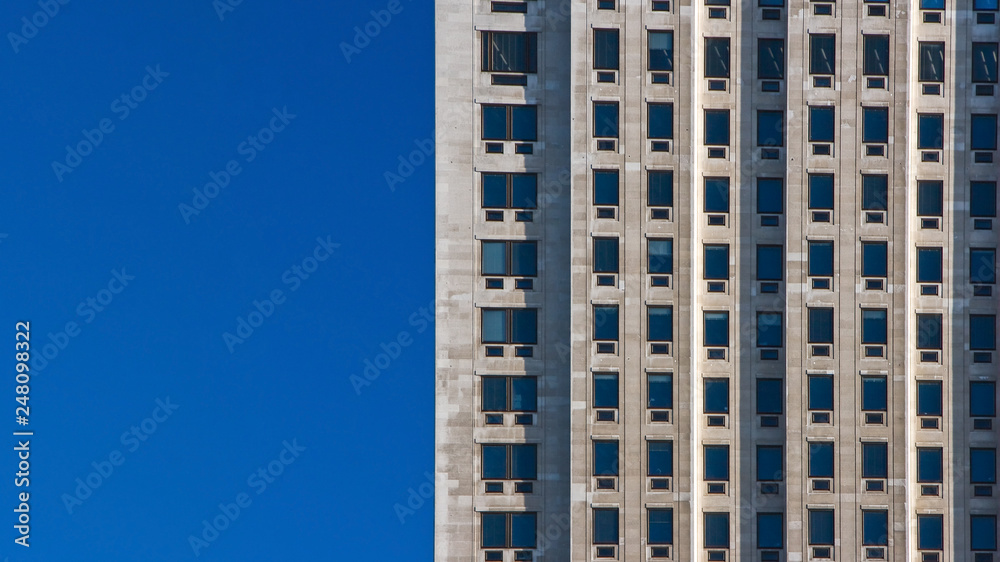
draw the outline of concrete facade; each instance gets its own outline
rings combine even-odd
[[[1000,508],[995,470],[970,459],[997,448],[997,424],[981,397],[995,394],[999,360],[996,349],[996,214],[979,190],[997,181],[995,128],[992,146],[972,126],[1000,113],[996,77],[997,12],[925,1],[853,2],[802,1],[700,2],[665,0],[436,0],[437,323],[435,561],[514,560],[1000,561],[989,540]],[[537,107],[537,138],[487,138],[484,110],[500,105]],[[536,274],[486,271],[483,242],[536,242]],[[530,204],[484,202],[484,177],[498,173],[537,174],[537,198]],[[536,409],[485,407],[484,389],[501,377],[537,380]],[[520,52],[491,39],[490,32],[534,33],[538,68],[500,71],[483,60]],[[508,473],[497,477],[496,446],[535,445],[534,479],[512,476],[512,449],[506,449]],[[650,32],[672,31],[671,69],[651,68]],[[762,39],[783,41],[783,75],[761,77]],[[617,64],[598,69],[595,34],[617,30]],[[596,200],[595,172],[618,172],[617,204]],[[537,338],[518,340],[515,316],[521,308],[537,309]],[[649,181],[672,171],[672,201],[651,205]],[[780,447],[781,474],[760,474],[760,447]],[[655,339],[649,313],[670,310],[670,337]],[[722,144],[705,111],[728,110],[729,135]],[[670,540],[655,540],[648,518],[670,512]],[[729,39],[727,72],[708,78],[720,41]],[[672,466],[651,468],[649,449],[670,442]],[[606,124],[594,114],[616,102],[617,132],[597,137]],[[673,245],[670,268],[650,257],[649,245],[668,241]],[[655,133],[665,104],[673,106],[669,136]],[[495,341],[497,310],[507,310],[504,341]],[[775,248],[780,248],[780,275],[764,274]],[[720,210],[715,187],[728,178],[728,203]],[[617,450],[612,468],[596,465],[611,443]],[[823,139],[823,108],[832,108],[831,140]],[[673,401],[665,405],[657,389],[667,374]],[[825,37],[833,38],[832,56],[815,61]],[[721,254],[729,259],[724,275],[708,274]],[[761,127],[780,111],[780,135]],[[832,177],[831,206],[820,200],[827,177]],[[611,380],[617,380],[617,407],[607,404]],[[928,134],[935,115],[942,115],[941,135]],[[941,52],[942,75],[926,60]],[[822,313],[829,308],[833,319],[826,338]],[[604,268],[611,247],[617,256],[613,269]],[[931,461],[939,451],[942,459],[939,479]],[[940,515],[940,545],[932,535]],[[712,460],[726,450],[724,468]],[[531,541],[522,525],[534,522]],[[933,195],[940,182],[940,209]]]

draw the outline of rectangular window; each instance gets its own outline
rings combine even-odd
[[[889,109],[884,107],[862,107],[863,115],[863,127],[862,142],[867,143],[887,143],[888,139]]]
[[[706,481],[729,481],[729,445],[704,445],[704,460],[705,464],[704,473],[704,477]]]
[[[763,482],[778,482],[783,481],[783,454],[781,446],[757,446],[757,480]]]
[[[482,140],[496,140],[537,141],[537,105],[489,105],[483,104],[482,109]]]
[[[779,214],[783,213],[783,204],[784,200],[783,191],[783,180],[780,178],[757,178],[757,212],[763,214]]]
[[[970,349],[975,350],[996,350],[996,315],[970,315]]]
[[[594,476],[618,476],[619,463],[618,454],[618,441],[593,441],[594,467]]]
[[[647,174],[647,189],[648,205],[652,207],[672,207],[673,199],[673,172],[669,170],[664,171],[649,171]]]
[[[833,275],[834,269],[834,245],[833,241],[808,241],[808,266],[809,276],[829,277]]]
[[[481,513],[482,539],[482,548],[536,548],[537,514],[532,512],[511,513],[495,512]]]
[[[863,533],[862,542],[863,546],[888,546],[888,511],[882,510],[863,510]]]
[[[943,182],[939,180],[920,180],[917,182],[918,190],[918,216],[941,217],[943,213]]]
[[[729,513],[704,513],[705,526],[704,547],[709,549],[714,548],[728,549],[730,544],[729,539]]]
[[[729,78],[730,74],[730,38],[705,38],[705,78]]]
[[[704,279],[709,280],[722,280],[729,279],[729,245],[725,244],[706,244],[704,247]]]
[[[863,73],[867,76],[889,76],[889,45],[890,43],[888,35],[869,35],[865,34],[863,42],[864,54]]]
[[[867,174],[862,176],[862,209],[866,211],[884,211],[887,209],[888,197],[888,179],[887,175],[877,174]]]
[[[652,139],[673,139],[673,103],[648,103],[648,137]]]
[[[758,110],[757,114],[758,118],[757,127],[757,142],[758,146],[767,147],[782,147],[784,142],[784,124],[782,111]]]
[[[648,273],[653,274],[673,274],[673,239],[648,239],[647,243],[648,251]]]
[[[942,248],[917,248],[917,283],[941,283],[943,271],[942,264]]]
[[[780,245],[757,245],[757,280],[766,281],[779,281],[783,279],[783,270],[784,266],[783,247]]]
[[[617,206],[619,203],[619,170],[594,170],[594,204],[605,206]]]
[[[593,339],[596,341],[617,341],[619,333],[619,307],[616,305],[594,305],[594,330]]]
[[[835,72],[835,35],[831,34],[809,34],[810,52],[810,74],[817,75],[833,75]]]
[[[653,545],[671,545],[673,537],[673,510],[669,508],[651,508],[647,510],[648,524],[648,544]]]
[[[758,548],[763,549],[779,549],[783,548],[783,541],[784,525],[782,513],[757,513],[757,536]]]
[[[710,414],[725,414],[729,412],[729,380],[725,378],[708,378],[704,380],[704,412]]]
[[[718,311],[714,312],[704,311],[704,345],[707,347],[729,347],[729,311]]]
[[[997,551],[997,515],[970,515],[970,527],[971,549],[974,551]]]
[[[593,238],[593,273],[618,273],[619,269],[619,238]]]
[[[673,333],[672,318],[672,307],[668,306],[647,306],[648,324],[648,340],[655,342],[671,342]]]
[[[730,182],[729,178],[723,177],[713,177],[709,178],[705,178],[705,212],[710,213],[729,213],[730,189]]]
[[[971,118],[971,146],[972,150],[979,150],[992,151],[997,149],[997,126],[998,118],[996,114],[973,114]]]
[[[942,385],[940,381],[917,381],[917,416],[942,416]]]
[[[775,347],[779,348],[783,346],[782,313],[778,312],[757,312],[757,347]]]
[[[970,383],[970,417],[995,417],[996,413],[996,383],[991,381],[976,381]]]
[[[919,42],[919,54],[918,77],[920,82],[931,82],[940,83],[944,81],[944,69],[945,59],[944,55],[945,45],[943,42]]]
[[[831,442],[813,442],[809,444],[809,477],[814,478],[832,478],[834,475],[834,444]]]
[[[510,445],[482,445],[482,479],[533,480],[537,479],[537,446],[533,444],[512,444]]]
[[[834,511],[831,509],[811,509],[809,512],[809,544],[812,546],[830,546],[834,545]]]
[[[594,102],[593,106],[594,112],[594,137],[599,138],[618,138],[619,132],[619,104],[616,102]]]
[[[995,484],[997,480],[996,448],[972,448],[970,451],[970,475],[972,484]]]
[[[537,411],[537,378],[524,376],[483,376],[482,381],[482,411],[487,412],[532,412]]]
[[[972,45],[972,81],[975,83],[998,83],[998,43],[988,43],[974,42]]]
[[[887,381],[885,376],[863,376],[861,393],[862,395],[862,411],[881,412],[887,411]]]
[[[533,73],[537,72],[537,33],[529,32],[516,32],[482,31],[482,70],[488,72]]]
[[[831,174],[808,174],[809,196],[809,208],[812,210],[832,210],[834,207],[834,176]]]
[[[861,337],[862,344],[883,345],[887,345],[887,311],[884,309],[861,309],[862,318]]]
[[[618,373],[595,372],[593,376],[594,383],[593,394],[593,404],[594,408],[618,408],[619,404],[619,380]]]
[[[996,201],[997,183],[994,181],[972,181],[970,184],[970,216],[975,217],[984,217],[991,218],[996,217]]]
[[[887,242],[862,242],[862,276],[867,277],[887,277]]]
[[[943,10],[945,7],[945,0],[920,0],[920,9],[925,10]]]
[[[594,69],[599,70],[618,70],[619,66],[619,29],[594,29]]]
[[[705,109],[705,144],[708,146],[728,146],[730,143],[730,111],[727,109]]]
[[[537,344],[537,309],[532,308],[503,309],[499,308],[483,308],[482,313],[482,343],[531,344]]]
[[[810,375],[808,378],[808,407],[810,411],[829,411],[833,410],[834,399],[833,396],[833,377],[825,375]]]
[[[537,275],[537,242],[531,241],[482,241],[482,254],[481,271],[483,276],[518,276],[533,277]]]
[[[671,409],[673,404],[672,399],[673,395],[672,388],[672,374],[651,374],[647,374],[647,389],[648,407],[658,409]]]
[[[918,550],[943,550],[943,515],[917,515],[918,529]]]
[[[482,173],[482,207],[488,209],[533,209],[537,207],[537,174],[497,173]]]
[[[943,450],[940,448],[917,448],[917,479],[918,483],[941,483],[943,480]]]
[[[831,106],[809,106],[809,142],[833,142],[834,138],[835,124],[834,120],[835,114],[835,108]]]
[[[756,380],[757,414],[772,415],[781,414],[783,410],[784,396],[781,379],[760,378]]]
[[[619,541],[619,510],[616,508],[593,508],[593,514],[594,518],[593,522],[594,528],[593,543],[598,545],[603,544],[617,545]]]
[[[973,0],[973,6],[974,10],[981,11],[997,11],[1000,6],[1000,2],[996,0]]]
[[[648,70],[653,71],[673,71],[674,38],[673,31],[651,31],[648,32]]]
[[[942,350],[942,314],[926,313],[924,314],[917,314],[917,349],[938,350]]]
[[[822,343],[833,344],[834,317],[834,308],[818,308],[810,307],[808,310],[808,331],[809,343],[824,344]]]
[[[784,39],[776,39],[760,38],[758,41],[758,79],[779,80],[784,78],[785,63],[784,56]]]
[[[647,475],[652,477],[673,476],[673,445],[672,441],[647,441]]]
[[[888,447],[886,443],[862,443],[862,478],[887,478],[888,474]]]
[[[918,114],[918,149],[939,149],[943,148],[943,141],[944,119],[943,114]]]

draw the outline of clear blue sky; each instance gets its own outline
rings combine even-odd
[[[412,496],[413,512],[398,511],[433,470],[433,326],[428,308],[433,298],[433,162],[419,153],[390,187],[385,175],[433,136],[433,16],[431,1],[287,2],[244,0],[220,18],[212,0],[146,3],[43,0],[52,17],[34,0],[15,0],[0,8],[4,143],[0,216],[0,343],[7,373],[0,390],[0,427],[8,445],[0,455],[0,528],[4,529],[0,557],[12,561],[255,561],[431,559],[433,502]],[[30,486],[16,489],[15,414],[15,321],[31,321]],[[30,549],[14,544],[16,493],[30,492]],[[236,517],[226,516],[218,504],[245,503]]]

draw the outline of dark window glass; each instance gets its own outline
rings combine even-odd
[[[942,314],[917,314],[917,349],[925,349],[938,350],[942,349]]]
[[[809,186],[809,208],[815,210],[832,210],[834,207],[834,176],[831,174],[809,174],[808,178]]]
[[[483,275],[518,276],[535,276],[537,272],[537,242],[520,242],[482,241],[482,255],[481,270]]]
[[[865,107],[863,110],[863,137],[862,141],[866,143],[888,143],[888,123],[889,113],[888,108],[878,107]]]
[[[868,411],[883,412],[887,410],[887,381],[885,376],[864,376],[862,379],[862,411]]]
[[[729,449],[728,445],[704,445],[705,477],[705,481],[729,481]]]
[[[515,209],[521,208],[528,209],[532,209],[536,207],[537,195],[537,174],[509,174],[510,184],[510,198],[509,207]]]
[[[920,82],[944,82],[944,50],[945,44],[942,42],[919,42],[919,64],[918,77]]]
[[[862,344],[878,344],[885,345],[887,342],[887,311],[884,309],[862,309],[862,320],[861,335]]]
[[[730,38],[705,38],[705,78],[729,78],[730,60]]]
[[[975,350],[996,350],[996,315],[970,315],[970,349]]]
[[[975,83],[985,82],[986,83],[997,83],[998,79],[998,43],[984,43],[974,42],[972,45],[972,81]]]
[[[996,383],[991,381],[986,382],[982,381],[970,382],[970,416],[975,417],[995,417],[996,413]]]
[[[779,513],[758,513],[757,518],[757,536],[758,548],[763,549],[779,549],[783,548],[783,535],[784,529],[783,518],[783,514]]]
[[[673,330],[672,321],[672,307],[666,306],[647,306],[648,322],[648,337],[649,341],[658,342],[668,342],[672,341]]]
[[[671,207],[673,202],[673,171],[650,171],[647,173],[648,189],[648,205],[652,207]]]
[[[704,245],[704,278],[710,280],[729,279],[729,245]]]
[[[940,381],[919,381],[917,384],[917,416],[942,416],[942,385]]]
[[[758,118],[757,129],[757,142],[758,146],[773,147],[782,147],[784,139],[784,124],[782,111],[772,111],[758,110],[757,114]]]
[[[673,273],[673,239],[649,239],[647,243],[648,247],[648,272],[652,274],[669,274]]]
[[[833,378],[829,376],[808,376],[809,387],[808,406],[810,411],[829,411],[833,409]]]
[[[705,144],[709,146],[728,146],[730,143],[730,111],[727,109],[705,109]]]
[[[972,515],[970,518],[970,527],[971,549],[974,551],[993,551],[997,550],[997,517],[994,515]]]
[[[835,73],[835,35],[829,34],[810,34],[809,38],[810,44],[810,74],[827,75],[831,75]]]
[[[724,414],[729,412],[729,380],[724,378],[704,379],[704,409],[705,413],[714,414]]]
[[[600,138],[618,138],[619,130],[619,107],[617,102],[594,102],[594,136]]]
[[[781,312],[757,312],[757,347],[782,347],[783,343],[782,316]]]
[[[534,548],[536,545],[537,514],[533,513],[512,513],[510,517],[511,534],[510,547],[515,548]]]
[[[783,189],[783,180],[779,178],[757,178],[757,212],[764,214],[779,214],[783,212],[783,204],[784,200]]]
[[[936,9],[943,10],[945,6],[945,0],[920,0],[920,9],[924,9],[931,10]]]
[[[537,33],[513,32],[482,31],[483,44],[482,61],[484,71],[493,72],[535,73],[537,69]]]
[[[483,391],[482,402],[482,411],[537,411],[537,377],[513,376],[509,377],[497,376],[484,376],[482,386]]]
[[[834,249],[832,241],[808,241],[808,267],[810,276],[815,276],[828,277],[833,275],[834,265]]]
[[[594,246],[593,269],[594,273],[617,273],[619,266],[619,242],[618,238],[593,238],[593,245]]]
[[[830,442],[814,442],[809,444],[809,477],[830,478],[834,476],[834,444]]]
[[[673,446],[672,441],[647,441],[648,463],[648,476],[673,476]]]
[[[943,210],[943,181],[922,180],[917,182],[918,190],[918,216],[941,217]]]
[[[617,206],[619,203],[619,174],[618,170],[594,170],[594,205],[606,205]]]
[[[537,343],[537,309],[511,309],[511,343],[518,344],[533,344]]]
[[[502,208],[531,209],[536,207],[537,183],[537,174],[482,173],[482,208]]]
[[[971,120],[971,146],[972,150],[985,150],[989,151],[996,150],[997,146],[997,121],[998,119],[996,114],[973,114]]]
[[[729,548],[729,513],[705,513],[705,525],[704,548]]]
[[[809,545],[834,545],[834,510],[809,510]]]
[[[887,460],[888,449],[886,443],[862,443],[862,478],[887,478],[888,474],[888,458]]]
[[[617,341],[619,328],[619,307],[616,305],[594,305],[594,340],[601,341]]]
[[[524,444],[510,445],[510,469],[509,478],[523,480],[533,480],[537,478],[537,446],[533,444],[528,445]]]
[[[995,181],[972,181],[970,184],[971,199],[970,204],[970,216],[975,217],[996,217],[996,189],[997,185]]]
[[[534,548],[536,544],[537,513],[492,513],[482,513],[481,517],[482,529],[482,548]]]
[[[863,514],[863,531],[862,544],[865,546],[888,546],[888,512],[881,510],[866,510],[862,512]]]
[[[943,515],[918,515],[918,549],[923,550],[941,550],[943,547]]]
[[[600,70],[617,70],[619,67],[619,29],[594,29],[594,68]]]
[[[648,69],[652,71],[673,71],[673,66],[674,37],[672,31],[648,31]]]
[[[648,519],[648,543],[652,545],[668,545],[672,544],[673,532],[673,509],[650,509],[647,511]]]
[[[507,477],[507,457],[508,447],[505,445],[482,445],[482,479],[503,479]]]
[[[712,312],[705,311],[704,316],[704,334],[705,346],[712,347],[728,347],[729,343],[729,315],[728,311]]]
[[[496,105],[483,105],[482,109],[483,125],[482,136],[484,140],[504,140],[508,139],[508,106]]]
[[[863,42],[864,52],[864,66],[863,70],[865,75],[874,76],[889,76],[889,35],[869,35],[865,34]]]
[[[619,402],[619,382],[617,373],[594,373],[593,377],[594,381],[594,395],[593,400],[595,408],[618,408]]]
[[[942,248],[917,248],[917,283],[940,283],[942,280]]]
[[[668,409],[672,408],[672,374],[648,374],[647,379],[648,408]]]
[[[757,414],[782,414],[784,399],[781,379],[775,379],[759,378],[756,382]]]
[[[482,339],[484,343],[508,343],[508,310],[504,309],[483,309],[482,314]]]
[[[973,6],[974,10],[982,10],[997,11],[1000,4],[997,0],[973,0]]]
[[[971,483],[976,484],[995,484],[997,479],[996,476],[996,448],[972,448],[970,451],[970,471]]]
[[[617,476],[619,467],[618,452],[618,441],[593,441],[594,465],[594,476]]]
[[[783,480],[783,454],[781,446],[757,446],[757,480],[770,482]]]
[[[649,112],[648,117],[648,136],[652,139],[673,139],[673,103],[649,103],[648,108]]]
[[[521,141],[533,141],[537,140],[537,106],[526,105],[524,106],[509,106],[511,127],[510,134],[510,140]]]
[[[918,149],[939,149],[943,148],[943,127],[944,119],[942,114],[920,114],[918,117]]]
[[[705,178],[705,213],[721,212],[725,213],[729,212],[730,186],[730,182],[729,178]]]
[[[595,508],[593,511],[594,519],[594,531],[593,544],[612,544],[617,545],[619,541],[619,514],[617,508],[603,508],[599,509]]]
[[[833,343],[834,311],[832,308],[809,308],[808,318],[809,320],[809,343]]]
[[[862,209],[866,211],[886,210],[888,199],[888,177],[885,175],[862,175],[862,182],[863,191],[862,196]]]
[[[774,39],[760,38],[758,41],[758,79],[783,79],[785,66],[784,55],[784,39]]]
[[[942,482],[943,474],[943,452],[941,448],[917,448],[917,481],[920,483],[938,483]]]
[[[834,142],[834,125],[835,109],[831,106],[811,106],[809,109],[809,142]]]
[[[487,548],[492,547],[498,547],[502,548],[508,545],[506,528],[507,514],[499,513],[483,513],[481,517],[482,529],[482,546]]]
[[[508,381],[507,377],[483,377],[482,382],[482,410],[487,412],[494,411],[507,411],[507,387]]]
[[[887,242],[862,242],[862,275],[866,277],[887,277]]]
[[[779,245],[757,245],[757,279],[765,281],[779,281],[783,279],[783,270],[784,264],[783,251],[783,247]]]

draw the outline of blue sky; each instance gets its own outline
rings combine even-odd
[[[433,134],[433,15],[431,2],[376,0],[342,3],[189,0],[158,3],[15,0],[0,8],[5,140],[0,235],[0,349],[7,349],[7,383],[0,386],[9,448],[0,457],[3,544],[0,560],[378,560],[431,558],[433,503],[420,497],[433,470],[433,167],[427,156]],[[28,427],[15,424],[15,322],[30,320],[31,368]],[[15,487],[17,430],[31,430],[29,486]],[[18,492],[29,492],[30,548],[15,545]],[[385,172],[399,173],[400,156],[417,164],[389,184]]]

